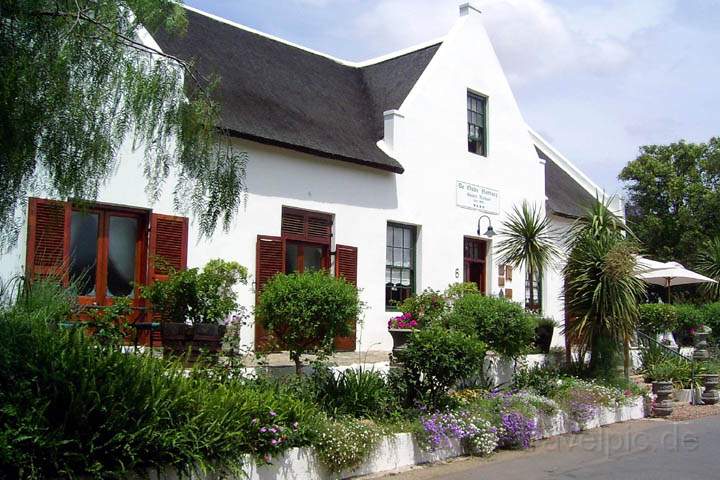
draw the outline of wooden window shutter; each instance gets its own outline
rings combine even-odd
[[[183,217],[152,213],[151,218],[150,238],[148,252],[148,271],[147,280],[148,284],[158,281],[167,280],[169,273],[173,270],[184,270],[187,266],[188,236],[189,222],[187,217]],[[152,340],[155,345],[162,344],[162,337],[160,331],[151,331]],[[160,322],[162,318],[161,313],[153,311],[151,321]]]
[[[256,304],[265,284],[275,275],[284,271],[285,257],[285,248],[284,241],[279,237],[258,235],[256,249],[256,279],[255,283],[256,297]],[[255,327],[255,346],[256,350],[261,350],[266,348],[268,344],[268,336],[266,331],[261,324],[256,318]]]
[[[26,260],[26,274],[29,279],[51,276],[61,278],[66,284],[69,265],[71,209],[70,203],[36,198],[30,198],[28,216],[28,230]]]
[[[281,232],[282,237],[287,239],[305,241],[330,245],[332,233],[332,216],[328,214],[284,207],[282,211]]]
[[[153,213],[151,220],[150,239],[148,265],[148,283],[167,279],[169,273],[173,270],[184,270],[187,266],[188,234],[188,217],[180,217]]]
[[[336,245],[335,270],[336,277],[344,277],[347,282],[357,287],[357,277],[358,251],[357,247],[342,245]],[[335,348],[339,351],[354,351],[356,347],[356,330],[355,330],[357,319],[349,319],[352,323],[352,331],[350,335],[345,337],[339,337],[335,338]]]

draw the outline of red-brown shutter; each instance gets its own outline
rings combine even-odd
[[[336,277],[344,277],[347,282],[357,287],[357,277],[358,251],[357,247],[342,245],[336,245],[335,270]],[[335,348],[339,351],[354,351],[356,347],[356,325],[357,319],[349,319],[352,323],[352,331],[350,335],[345,337],[335,337]]]
[[[159,214],[152,214],[151,222],[148,267],[148,283],[155,281],[167,279],[169,273],[174,270],[184,270],[187,266],[188,232],[188,218]]]
[[[189,222],[187,217],[183,217],[152,213],[151,218],[150,238],[148,252],[148,271],[147,280],[148,284],[158,281],[167,280],[169,273],[174,270],[184,270],[187,266],[188,238]],[[153,344],[158,345],[162,343],[161,331],[152,331]],[[162,320],[160,313],[153,312],[151,320],[157,322]],[[142,343],[147,343],[147,336],[143,334]]]
[[[258,235],[256,249],[256,280],[255,284],[256,294],[256,305],[264,286],[273,276],[284,271],[285,256],[283,239],[279,237]],[[265,349],[268,345],[268,336],[266,331],[256,318],[255,325],[255,346],[256,350],[260,350]]]
[[[40,277],[56,277],[62,279],[65,284],[68,278],[70,239],[71,205],[67,202],[58,201],[35,198],[29,198],[27,247],[26,256],[26,276],[31,280]]]
[[[285,207],[282,210],[281,233],[282,237],[286,239],[304,241],[329,245],[331,243],[332,227],[332,216],[329,214]]]

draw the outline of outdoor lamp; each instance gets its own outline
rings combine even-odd
[[[489,216],[485,215],[483,215],[479,218],[478,223],[477,235],[481,235],[481,222],[484,217],[488,220],[488,227],[484,234],[483,235],[490,238],[494,236],[496,234],[492,226],[491,220]]]

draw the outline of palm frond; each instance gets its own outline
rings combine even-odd
[[[696,262],[696,268],[703,274],[715,280],[719,283],[705,283],[700,286],[701,290],[713,300],[717,300],[720,296],[720,237],[715,237],[705,242],[698,254]]]

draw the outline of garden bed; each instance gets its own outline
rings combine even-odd
[[[248,462],[244,470],[244,474],[248,480],[304,480],[309,478],[318,479],[341,479],[402,470],[417,465],[436,462],[468,454],[460,442],[452,439],[448,445],[429,451],[411,433],[400,433],[384,437],[368,459],[355,468],[335,473],[330,472],[318,459],[310,447],[292,448],[273,458],[270,465],[258,464],[252,457],[248,456]],[[540,414],[537,419],[538,429],[537,438],[542,439],[569,433],[574,433],[615,423],[644,418],[644,397],[637,397],[628,405],[611,408],[601,407],[595,415],[583,424],[571,419],[567,413],[561,411],[554,415]],[[173,474],[163,478],[174,479]]]

